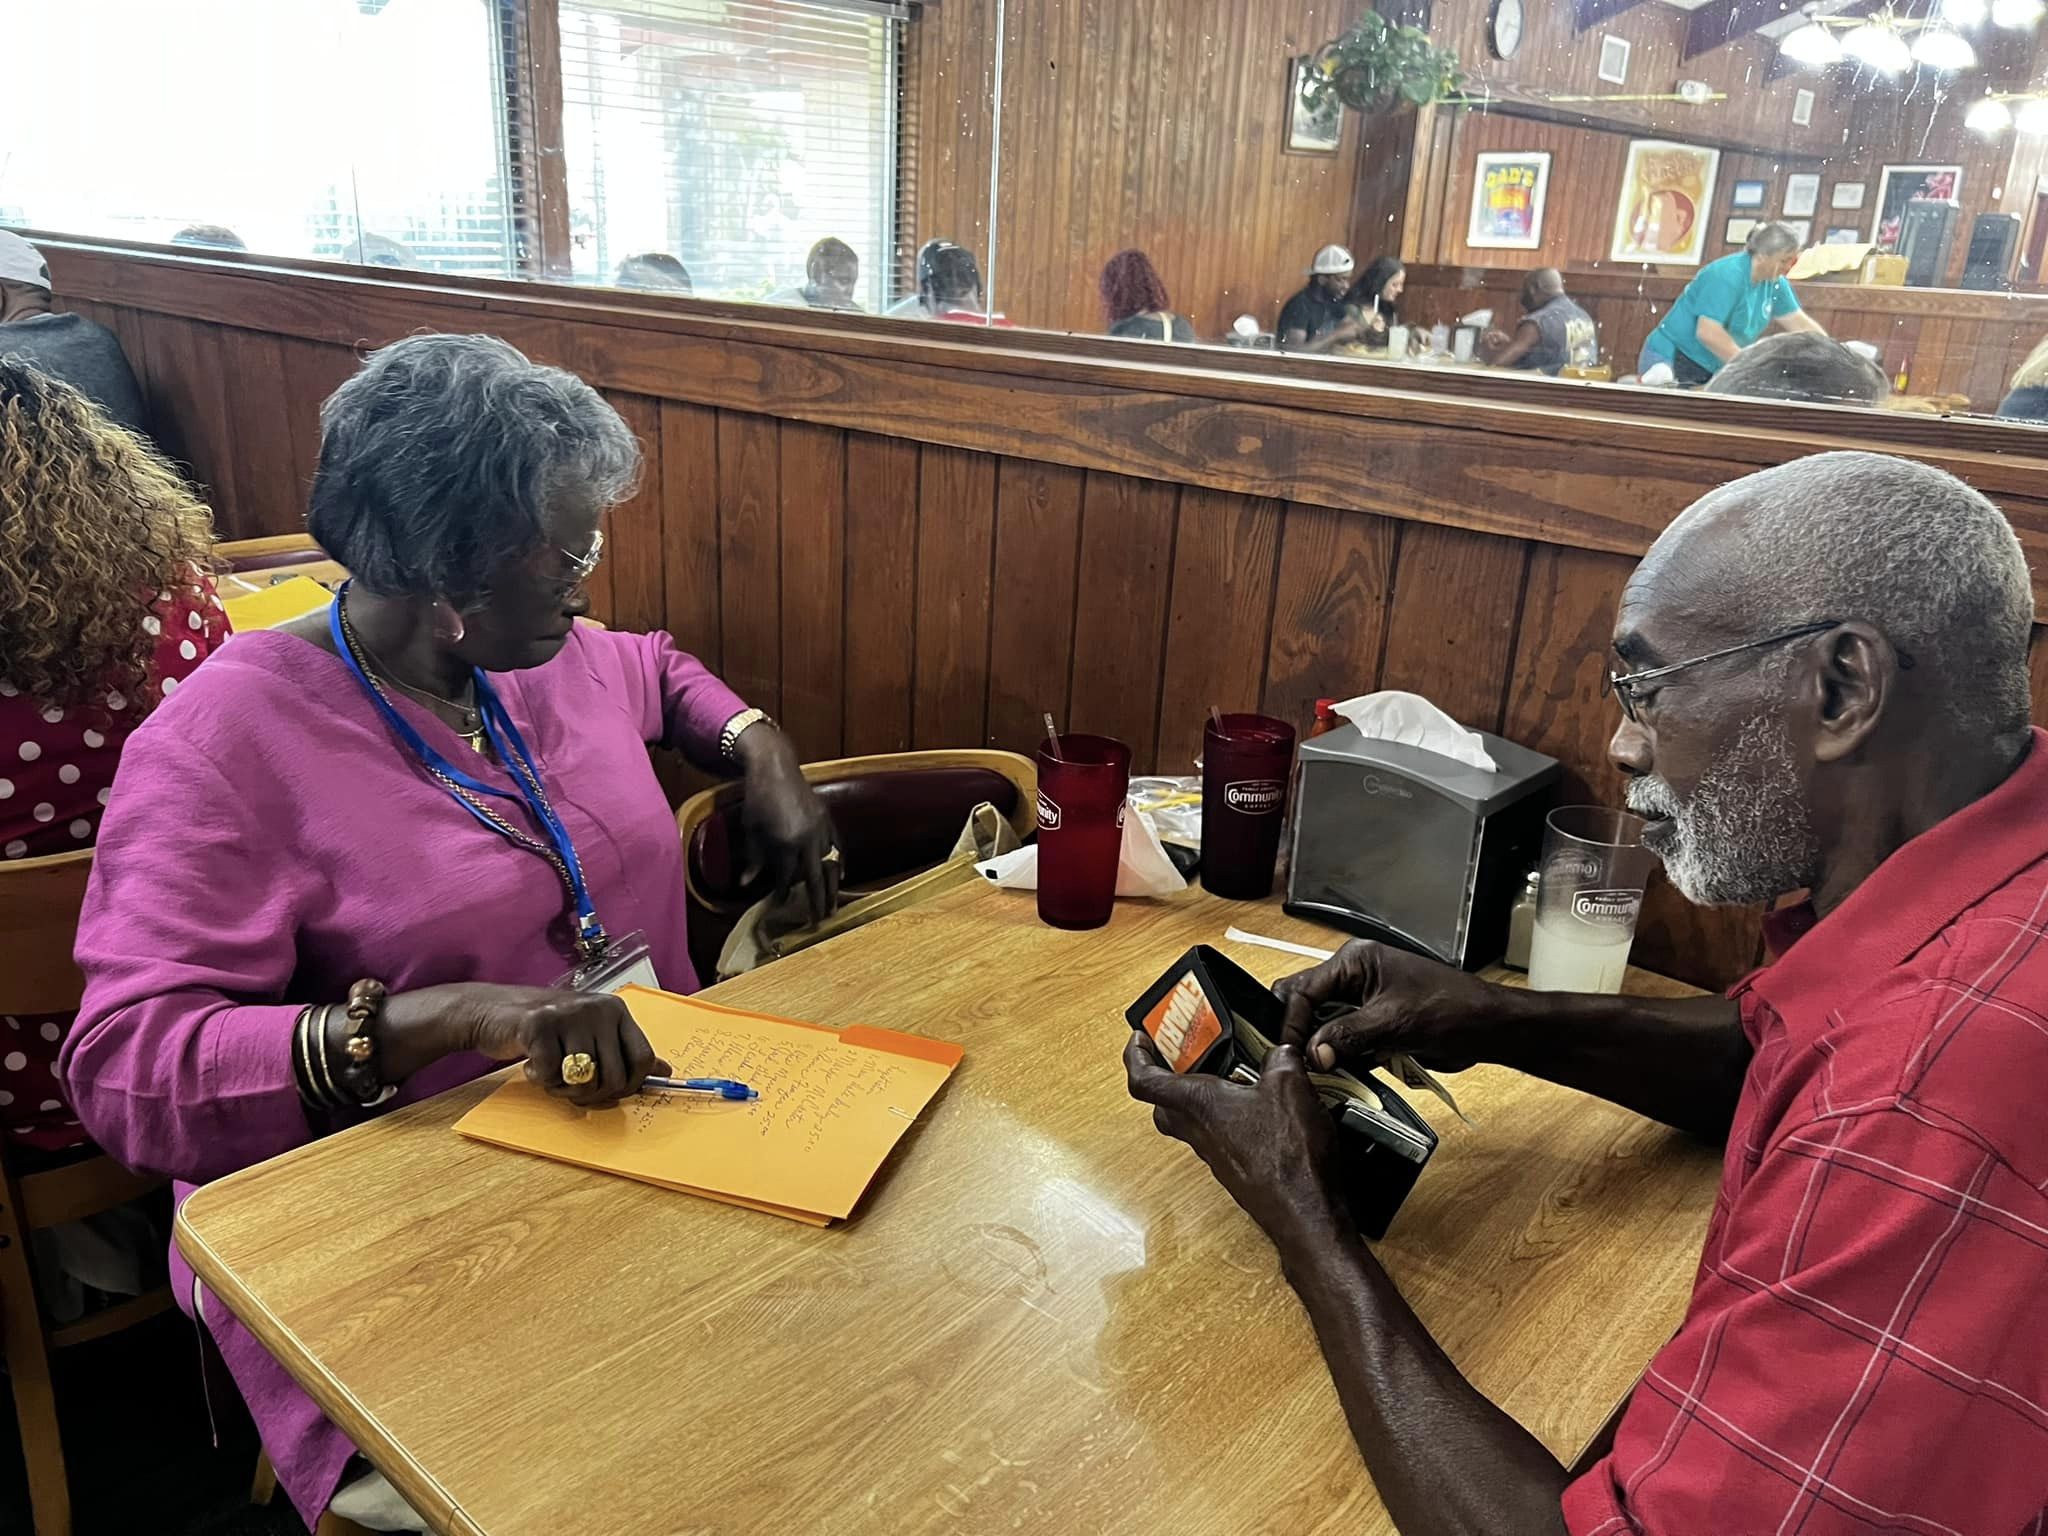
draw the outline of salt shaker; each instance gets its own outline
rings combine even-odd
[[[1511,909],[1508,940],[1504,963],[1510,968],[1526,972],[1529,967],[1540,885],[1540,871],[1533,869],[1527,875],[1524,889]]]

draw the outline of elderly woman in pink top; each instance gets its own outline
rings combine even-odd
[[[759,853],[829,906],[837,878],[829,825],[781,732],[663,634],[624,634],[578,625],[607,507],[629,494],[639,465],[636,439],[590,387],[489,337],[419,336],[381,350],[327,402],[308,527],[355,576],[328,612],[230,642],[133,733],[120,764],[77,947],[88,990],[60,1066],[79,1116],[95,1138],[125,1164],[200,1184],[521,1057],[530,1077],[579,1105],[610,1105],[663,1066],[609,988],[634,978],[689,992],[682,847],[646,745],[670,744],[706,768],[744,772]],[[421,1525],[217,1299],[194,1297],[248,1401],[280,1478],[310,1528],[327,1507],[377,1530]],[[184,864],[210,893],[206,902],[165,902],[165,870]]]

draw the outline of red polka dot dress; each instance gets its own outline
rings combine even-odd
[[[0,677],[0,863],[74,851],[94,844],[101,814],[110,798],[122,742],[156,702],[173,690],[229,635],[229,625],[211,582],[161,594],[143,624],[156,639],[146,699],[131,699],[113,690],[78,705],[60,706],[32,696]],[[55,1071],[58,1051],[71,1015],[0,1016],[0,1126],[13,1138],[50,1151],[81,1144],[87,1139],[65,1100]]]

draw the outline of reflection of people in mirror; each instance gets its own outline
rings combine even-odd
[[[859,283],[860,265],[858,255],[847,243],[834,237],[825,237],[812,246],[806,261],[806,281],[803,285],[779,290],[767,296],[766,303],[858,313],[862,309],[854,296]]]
[[[1870,406],[1879,406],[1891,395],[1890,383],[1877,363],[1840,342],[1816,332],[1797,332],[1766,337],[1745,348],[1706,385],[1706,393],[1756,398]]]
[[[1359,325],[1359,334],[1344,350],[1381,350],[1386,347],[1391,326],[1400,322],[1399,303],[1405,288],[1405,268],[1397,258],[1383,254],[1371,261],[1346,293],[1344,300],[1346,317]]]
[[[1786,277],[1798,258],[1801,243],[1796,233],[1781,222],[1766,222],[1751,231],[1743,250],[1707,264],[1697,273],[1643,345],[1638,360],[1639,375],[1663,364],[1683,387],[1703,385],[1768,329],[1826,334],[1821,326],[1802,310]]]
[[[1104,266],[1099,285],[1107,335],[1121,338],[1190,343],[1197,339],[1191,323],[1183,316],[1173,312],[1167,288],[1149,258],[1142,251],[1131,249],[1117,253]]]
[[[929,262],[921,261],[920,292],[925,318],[950,323],[1009,327],[1012,323],[1000,314],[989,314],[982,277],[973,253],[949,242],[931,253]]]
[[[1533,370],[1556,376],[1565,366],[1594,367],[1599,359],[1597,328],[1591,316],[1567,295],[1563,278],[1558,269],[1546,267],[1529,272],[1519,293],[1523,316],[1512,334],[1491,328],[1480,339],[1477,350],[1481,360],[1494,366]]]
[[[631,256],[621,262],[615,278],[616,287],[693,294],[693,284],[690,274],[679,259],[669,253],[656,251]]]
[[[2007,419],[2048,423],[2048,340],[2044,340],[2027,358],[2013,376],[2008,393],[1998,408],[1997,415]]]
[[[1313,261],[1307,285],[1288,299],[1281,310],[1277,330],[1280,348],[1318,354],[1360,335],[1359,322],[1346,316],[1344,301],[1355,266],[1351,252],[1340,245],[1330,244],[1318,251]]]

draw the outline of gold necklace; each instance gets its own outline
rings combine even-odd
[[[371,664],[369,670],[383,681],[417,699],[439,704],[456,711],[462,718],[462,723],[453,727],[475,753],[488,756],[488,738],[480,712],[474,705],[475,685],[472,679],[469,685],[470,702],[457,701],[405,682],[363,642],[355,631],[344,601],[341,607],[342,628],[347,643]]]

